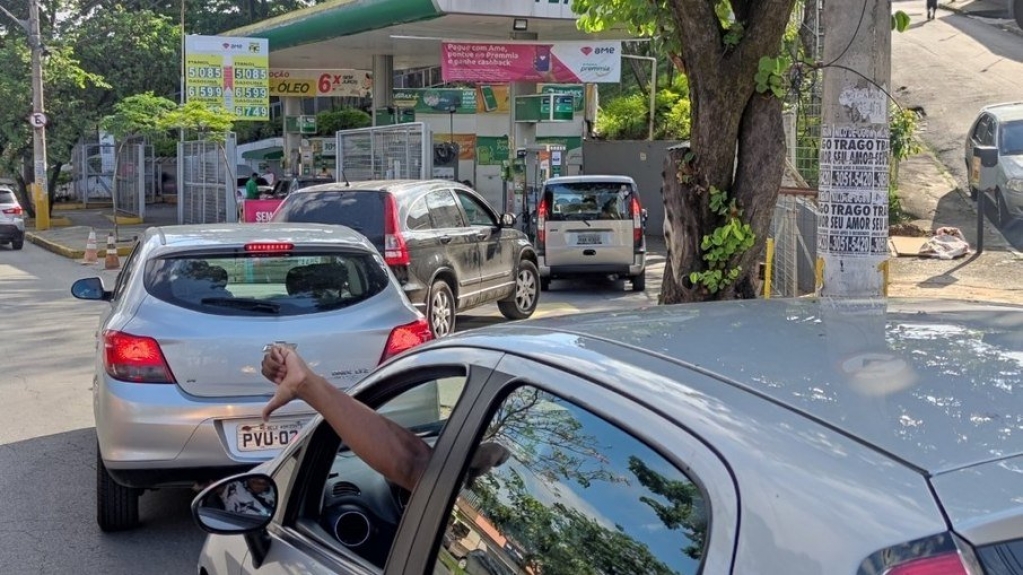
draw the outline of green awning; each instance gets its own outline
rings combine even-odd
[[[248,160],[278,160],[283,158],[283,150],[279,147],[270,147],[261,149],[242,152],[242,158]]]

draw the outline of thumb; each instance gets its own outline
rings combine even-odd
[[[267,402],[262,411],[262,418],[264,422],[268,420],[273,412],[287,403],[285,399],[281,397],[281,393],[277,393]]]

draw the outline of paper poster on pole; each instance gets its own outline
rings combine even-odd
[[[492,82],[497,83],[520,82],[561,83],[618,83],[621,76],[621,41],[596,41],[592,42],[561,42],[549,43],[527,42],[442,42],[442,77],[445,82]]]
[[[822,253],[849,256],[867,256],[888,257],[889,131],[887,125],[879,124],[874,127],[861,127],[849,125],[822,125],[819,184],[818,250]]]
[[[225,110],[244,120],[269,120],[269,94],[268,40],[260,38],[249,38],[190,35],[185,37],[186,83],[186,101],[198,101],[213,109]]]

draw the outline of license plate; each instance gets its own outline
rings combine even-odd
[[[594,245],[602,243],[602,239],[600,233],[580,233],[576,235],[576,240],[578,245]]]
[[[252,452],[278,450],[288,445],[298,434],[308,420],[304,419],[279,419],[265,423],[260,420],[239,423],[237,427],[237,447],[240,452]]]

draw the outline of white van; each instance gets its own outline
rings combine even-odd
[[[538,252],[542,291],[548,290],[552,279],[585,276],[614,276],[631,280],[633,291],[645,291],[645,258],[644,217],[635,180],[626,176],[602,175],[553,177],[545,182],[537,211],[536,226],[536,246]]]

